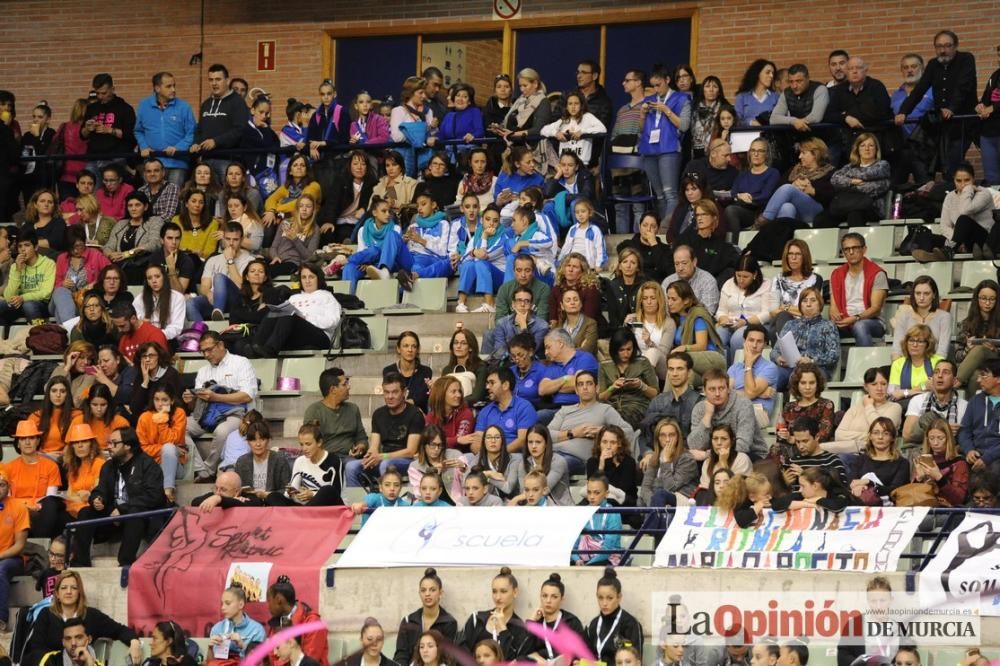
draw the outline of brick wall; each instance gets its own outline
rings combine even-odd
[[[837,46],[868,57],[872,75],[883,79],[890,88],[898,84],[898,57],[911,49],[929,55],[934,31],[947,26],[960,34],[962,48],[976,54],[981,82],[996,66],[992,49],[1000,38],[1000,14],[991,0],[967,0],[957,5],[928,0],[883,0],[843,4],[831,12],[831,3],[748,0],[703,0],[655,5],[634,0],[618,0],[612,5],[605,0],[525,0],[525,18],[553,15],[575,16],[583,11],[609,16],[622,9],[698,7],[699,11],[697,74],[719,74],[727,90],[734,92],[746,64],[755,57],[767,56],[782,66],[804,60],[819,78],[826,78],[826,53]],[[180,96],[196,102],[202,69],[187,62],[199,49],[200,2],[196,0],[153,0],[116,6],[112,17],[85,0],[10,0],[5,3],[0,42],[7,46],[0,58],[0,86],[16,92],[24,119],[35,101],[45,98],[55,107],[57,121],[64,118],[74,97],[86,94],[93,73],[107,70],[115,77],[118,93],[133,104],[150,91],[149,76],[158,69],[169,69],[178,78]],[[214,0],[206,3],[203,68],[215,61],[225,62],[234,76],[241,76],[273,93],[282,103],[288,96],[315,98],[317,82],[324,77],[322,51],[326,30],[387,25],[414,25],[414,30],[433,31],[433,23],[465,19],[489,20],[489,0],[409,0],[387,0],[365,3],[343,0],[321,3],[291,0],[281,3],[247,3],[242,0]],[[256,73],[256,40],[276,40],[277,71]],[[609,80],[617,82],[618,73],[609,73]]]

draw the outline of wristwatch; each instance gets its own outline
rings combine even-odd
[[[234,259],[227,259],[227,265],[231,265],[230,266],[234,265],[235,261]]]
[[[567,432],[567,440],[569,440],[574,438],[573,434],[572,429],[569,429],[565,432]]]

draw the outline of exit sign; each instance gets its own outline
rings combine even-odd
[[[274,71],[276,67],[276,59],[275,55],[276,49],[276,43],[273,39],[269,41],[257,41],[258,48],[257,57],[257,71]]]

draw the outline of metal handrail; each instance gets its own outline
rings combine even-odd
[[[171,507],[169,508],[150,510],[120,515],[83,520],[72,521],[66,524],[63,534],[66,544],[67,553],[72,552],[72,538],[74,533],[82,527],[98,527],[111,524],[156,517],[164,516],[168,516],[168,520],[164,521],[164,527],[169,520],[169,516],[172,516],[178,507]]]

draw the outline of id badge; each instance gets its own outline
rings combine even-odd
[[[653,128],[650,133],[649,140],[649,144],[658,144],[660,141],[660,128]]]
[[[273,154],[268,154],[266,161],[267,167],[273,169],[276,163],[276,156]]]

